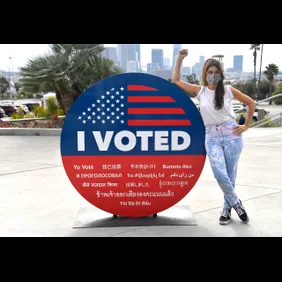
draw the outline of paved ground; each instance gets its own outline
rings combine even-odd
[[[112,228],[78,229],[72,228],[80,208],[90,205],[78,194],[69,181],[62,166],[61,162],[59,145],[60,137],[32,136],[1,136],[0,151],[0,236],[131,236],[186,236],[232,236],[282,236],[282,129],[266,129],[251,129],[244,134],[245,145],[238,171],[237,190],[252,219],[248,225],[242,224],[234,213],[232,224],[225,226],[221,226],[217,223],[222,203],[222,194],[214,179],[208,163],[206,163],[203,173],[195,187],[179,204],[189,206],[193,213],[197,222],[197,226],[181,227],[134,227]]]

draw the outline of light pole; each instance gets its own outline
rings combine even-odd
[[[11,69],[10,68],[9,66],[9,78],[10,91],[10,95],[13,95],[15,92],[14,74],[13,60],[11,55],[9,58],[9,59],[11,63],[10,62]],[[11,70],[11,73],[10,71]]]
[[[12,57],[9,57],[9,59],[11,62],[11,70],[13,74],[14,72],[13,61]],[[12,75],[12,79],[14,83],[13,77]]]

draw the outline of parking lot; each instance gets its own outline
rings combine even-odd
[[[25,100],[0,100],[0,120],[4,121],[8,121],[11,120],[11,115],[15,112],[16,112],[18,107],[21,106],[26,113],[31,111],[32,109],[31,105],[34,104],[40,104],[41,102],[41,100],[35,99],[29,99]],[[2,116],[2,114],[1,109],[4,110],[4,113],[6,115]]]
[[[273,115],[282,112],[282,105],[269,105],[269,103],[267,102],[264,103],[259,105],[258,107],[261,108],[266,109],[264,110],[269,111],[269,115]],[[9,121],[11,118],[7,116],[0,118],[1,120],[5,121]],[[17,103],[26,103],[31,101],[29,100],[22,100],[24,101],[18,100]],[[32,102],[36,102],[38,103],[41,101],[39,100],[32,100]]]

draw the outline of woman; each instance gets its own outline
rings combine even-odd
[[[178,58],[174,70],[172,80],[175,84],[187,93],[194,96],[199,100],[202,118],[206,126],[205,148],[215,177],[224,195],[224,203],[219,220],[220,224],[225,225],[230,222],[232,208],[236,211],[240,219],[246,224],[249,220],[248,215],[235,191],[235,182],[239,158],[243,147],[242,133],[248,130],[250,126],[256,105],[252,99],[238,90],[230,86],[224,86],[224,75],[221,63],[215,59],[207,59],[203,66],[201,86],[185,82],[180,80],[180,68],[183,60],[188,54],[188,49],[183,49],[179,51]],[[232,105],[232,99],[236,99],[244,104],[248,105],[248,113],[244,125],[237,125],[236,118]]]

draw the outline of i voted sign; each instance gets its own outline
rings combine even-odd
[[[205,138],[205,127],[198,109],[188,96],[175,85],[168,81],[152,75],[140,73],[126,73],[107,78],[95,84],[84,92],[76,101],[71,108],[64,122],[61,138],[61,152],[62,160],[66,173],[72,184],[81,196],[96,207],[111,214],[128,217],[142,217],[156,214],[173,206],[185,197],[196,184],[202,172],[206,157],[204,142]]]

